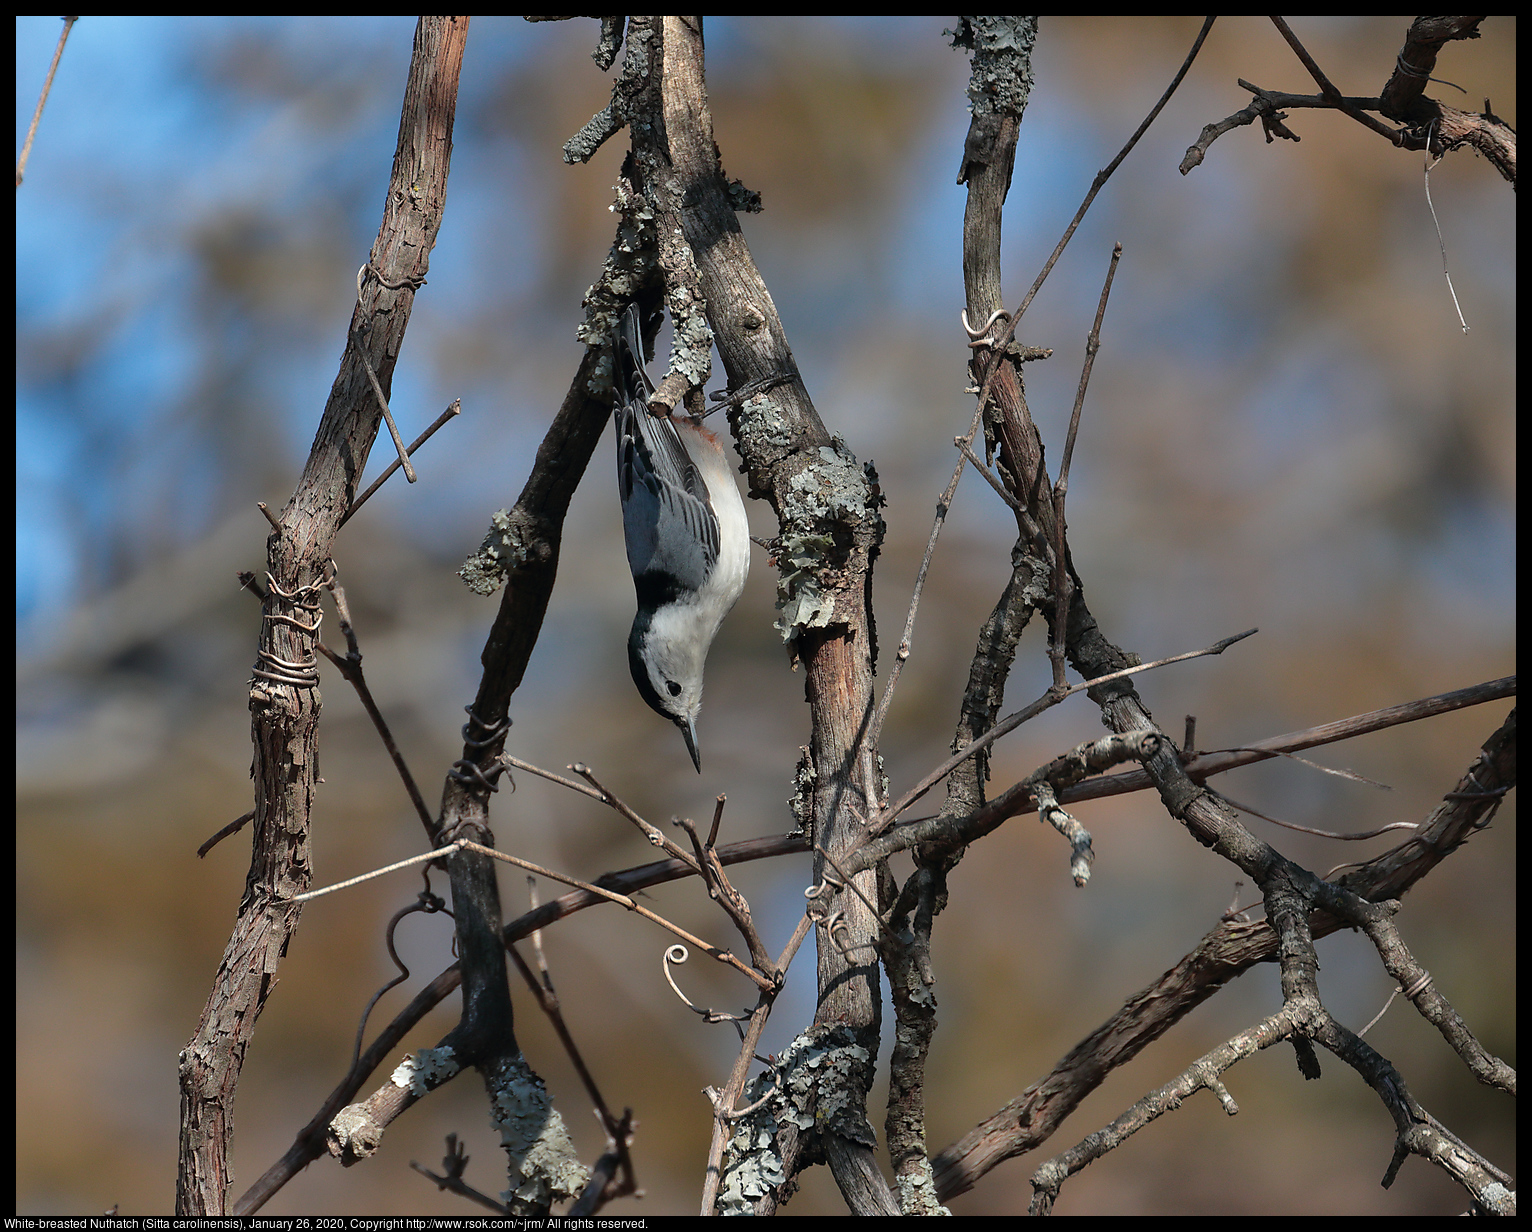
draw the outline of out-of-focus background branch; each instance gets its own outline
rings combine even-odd
[[[413,18],[98,18],[74,27],[18,196],[18,1109],[18,1211],[168,1212],[175,1182],[176,1054],[193,1026],[242,884],[242,838],[195,859],[201,840],[250,807],[247,683],[259,611],[233,573],[261,565],[267,528],[254,503],[286,501],[322,409],[388,174]],[[1247,102],[1234,79],[1305,92],[1307,77],[1265,19],[1223,19],[1170,106],[1097,202],[1020,333],[1056,357],[1027,367],[1032,411],[1057,452],[1111,243],[1125,244],[1071,476],[1070,546],[1113,639],[1147,656],[1186,650],[1257,623],[1263,633],[1224,656],[1153,674],[1139,688],[1168,730],[1194,710],[1203,747],[1222,747],[1506,674],[1514,643],[1514,196],[1485,163],[1460,152],[1432,172],[1431,190],[1470,334],[1459,333],[1415,156],[1400,153],[1340,114],[1295,113],[1300,145],[1231,132],[1187,178],[1175,168],[1202,128]],[[423,781],[452,760],[492,603],[469,596],[452,573],[524,481],[537,442],[579,359],[579,301],[607,250],[621,140],[571,169],[559,149],[607,98],[594,25],[476,17],[465,60],[447,213],[390,400],[408,440],[458,396],[465,411],[343,531],[336,548],[374,691]],[[939,18],[708,20],[708,86],[725,167],[766,201],[744,224],[826,424],[877,465],[890,507],[876,594],[888,662],[956,432],[967,428],[959,257],[967,58],[945,46]],[[933,951],[942,1015],[930,1071],[931,1149],[940,1149],[1029,1082],[1206,931],[1233,894],[1226,875],[1145,797],[1090,806],[1098,856],[1089,890],[1074,890],[1057,838],[1021,817],[958,870]],[[709,660],[702,780],[628,683],[623,644],[632,608],[609,458],[599,458],[572,507],[560,577],[507,747],[550,768],[580,759],[657,823],[729,793],[723,839],[780,831],[807,711],[776,634],[764,556]],[[1061,1203],[1100,1213],[1448,1213],[1462,1204],[1446,1178],[1412,1162],[1386,1194],[1387,1139],[1374,1098],[1338,1064],[1304,1084],[1277,1049],[1233,1072],[1239,1118],[1200,1098],[1073,1182]],[[659,973],[665,940],[593,910],[544,937],[568,1018],[597,1059],[609,1101],[635,1107],[643,1211],[693,1210],[709,1127],[701,1086],[722,1081],[735,1041],[676,1004]],[[1163,88],[1200,24],[1191,18],[1045,20],[1006,218],[1007,301],[1027,285],[1087,186]],[[379,924],[419,886],[408,873],[312,904],[255,1040],[236,1111],[236,1189],[278,1155],[347,1064],[358,1010],[390,973]],[[1006,576],[1013,523],[992,492],[969,479],[946,530],[882,746],[897,790],[943,755],[976,631]],[[1493,827],[1406,900],[1406,937],[1490,1050],[1514,1060],[1514,800]],[[1335,830],[1421,819],[1504,715],[1484,708],[1369,737],[1320,756],[1394,786],[1380,793],[1281,761],[1242,771],[1223,788],[1271,814]],[[326,676],[316,885],[416,852],[419,828],[354,695]],[[462,1211],[405,1166],[436,1161],[451,1130],[491,1173],[497,1156],[472,1083],[414,1109],[366,1168],[310,1167],[269,1212]],[[649,858],[651,849],[604,810],[527,776],[494,806],[501,845],[584,878]],[[1477,1088],[1428,1025],[1398,1005],[1370,1034],[1433,1112],[1495,1159],[1515,1157],[1509,1101]],[[1098,1091],[1074,1123],[1085,1133],[1278,1001],[1272,969],[1247,976]],[[1388,76],[1409,17],[1297,19],[1294,28],[1343,93],[1374,94]],[[1437,71],[1516,125],[1515,20],[1493,19],[1479,41],[1447,47]],[[1328,1005],[1360,1026],[1390,991],[1365,942],[1347,934],[1320,943]],[[996,747],[994,779],[1007,783],[1100,729],[1082,697]],[[774,949],[801,912],[806,862],[732,872]],[[588,1159],[603,1145],[539,1018],[524,1013],[526,1037]],[[57,18],[18,18],[18,146],[58,36]],[[1029,1195],[1026,1161],[1003,1167],[953,1209],[1013,1213]],[[812,963],[794,970],[762,1047],[780,1049],[812,1014]],[[718,940],[727,933],[697,885],[656,890],[664,913]],[[401,929],[400,952],[423,979],[442,965],[449,920]],[[1391,843],[1328,845],[1253,825],[1320,872]],[[1028,634],[1008,698],[1027,701],[1049,681],[1040,628]],[[692,1000],[738,1010],[750,990],[690,963]],[[844,1209],[817,1169],[790,1210]],[[451,1023],[452,1005],[418,1030],[418,1047]],[[502,880],[508,915],[524,900],[519,877]]]

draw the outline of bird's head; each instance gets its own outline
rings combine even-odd
[[[633,624],[628,644],[630,669],[635,683],[644,700],[654,711],[675,723],[680,729],[695,766],[700,774],[700,764],[695,725],[701,703],[706,642],[698,637],[685,613],[672,606],[651,613],[640,611]]]

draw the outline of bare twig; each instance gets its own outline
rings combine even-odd
[[[909,658],[916,616],[936,544],[950,508],[967,459],[960,459],[955,467],[953,475],[937,502],[936,513],[913,587],[906,621],[890,672],[868,728],[867,747],[877,747],[883,725],[905,662]],[[971,456],[970,446],[981,422],[983,404],[981,400],[967,434],[956,442],[967,456]]]
[[[636,827],[652,845],[660,848],[672,857],[690,865],[701,875],[701,867],[692,855],[657,828],[637,814],[634,810],[597,780],[589,767],[581,763],[574,763],[570,768],[587,780],[598,793],[601,800]]]
[[[1032,519],[1024,504],[1013,495],[988,465],[973,452],[969,438],[955,437],[954,444],[964,457],[1011,510],[1028,525],[1030,532],[1036,537],[1040,537],[1041,533]],[[923,577],[918,580],[923,582]]]
[[[295,896],[291,901],[295,903],[306,902],[415,865],[447,857],[459,849],[459,844],[454,843],[442,848],[416,855],[343,881]]]
[[[744,1088],[750,1065],[777,995],[777,989],[770,992],[763,990],[744,1033],[734,1066],[724,1087],[714,1100],[714,1122],[706,1170],[701,1210],[703,1216],[715,1215],[723,1153],[731,1132],[730,1119],[735,1113],[735,1105]],[[811,918],[805,913],[775,964],[776,970],[784,975],[812,926]]]
[[[1374,945],[1385,968],[1424,1019],[1434,1025],[1479,1081],[1514,1096],[1516,1092],[1516,1073],[1509,1065],[1489,1053],[1475,1037],[1453,1006],[1435,986],[1430,974],[1405,945],[1391,911],[1380,910],[1370,914],[1362,929]]]
[[[675,822],[684,829],[690,838],[701,873],[710,895],[729,916],[747,944],[753,964],[763,974],[774,979],[780,976],[774,968],[754,922],[748,901],[731,883],[710,840],[705,844],[690,819],[682,818]],[[719,796],[711,833],[716,835],[721,819],[725,797]]]
[[[556,1033],[580,1079],[608,1138],[609,1152],[613,1157],[611,1171],[622,1173],[623,1181],[611,1180],[611,1190],[607,1188],[610,1177],[604,1174],[599,1183],[587,1187],[582,1198],[587,1213],[614,1197],[633,1192],[636,1187],[629,1148],[632,1134],[632,1111],[626,1108],[621,1119],[612,1114],[567,1025],[541,945],[540,933],[535,934],[538,972],[534,973],[514,945],[507,945],[507,951]],[[529,887],[533,887],[532,906],[536,907],[535,880],[528,877]],[[599,1164],[596,1173],[603,1173]]]
[[[1430,76],[1440,47],[1450,40],[1476,38],[1483,16],[1416,17],[1387,82],[1378,97],[1341,95],[1280,16],[1271,19],[1321,88],[1319,95],[1304,95],[1265,89],[1239,78],[1238,84],[1256,97],[1246,108],[1204,128],[1186,152],[1178,169],[1184,175],[1202,163],[1211,144],[1225,133],[1260,119],[1268,144],[1276,137],[1296,142],[1302,139],[1285,125],[1286,109],[1337,109],[1402,148],[1432,150],[1431,128],[1435,126],[1442,147],[1437,153],[1466,144],[1483,154],[1513,186],[1515,182],[1515,133],[1491,113],[1487,99],[1483,115],[1456,110],[1422,94],[1428,81],[1454,85]],[[1402,125],[1393,129],[1368,114],[1373,111]]]
[[[1100,331],[1115,274],[1122,252],[1122,245],[1118,242],[1114,247],[1090,334],[1087,339],[1086,352],[1053,495],[1055,536],[1054,548],[1054,585],[1055,615],[1052,638],[1049,643],[1049,656],[1052,662],[1055,690],[1066,687],[1065,675],[1067,614],[1074,591],[1073,580],[1067,565],[1068,558],[1065,508],[1070,467],[1089,379],[1100,344]]]
[[[410,1161],[411,1168],[436,1183],[440,1190],[454,1193],[503,1216],[510,1214],[510,1209],[466,1183],[463,1176],[470,1158],[463,1150],[455,1134],[449,1133],[446,1138],[447,1153],[443,1161],[444,1174],[437,1175],[414,1160]]]
[[[326,585],[336,604],[340,627],[347,640],[348,652],[343,658],[321,642],[316,643],[316,649],[328,659],[352,686],[379,735],[424,828],[428,839],[434,843],[440,838],[440,826],[436,817],[426,804],[385,719],[371,693],[362,666],[362,655],[352,622],[344,590],[337,582],[338,571],[331,569]]]
[[[354,339],[358,352],[362,358],[365,372],[378,403],[385,423],[395,447],[398,461],[408,481],[413,484],[417,481],[417,476],[409,460],[408,453],[393,417],[388,402],[372,364],[363,347],[361,335],[357,334]],[[360,286],[362,280],[359,274],[359,301],[361,297]]]
[[[1390,140],[1395,145],[1402,144],[1402,133],[1398,130],[1392,129],[1376,120],[1354,105],[1334,86],[1281,16],[1272,16],[1271,20],[1286,41],[1320,87],[1325,99],[1329,105]]]
[[[31,121],[18,160],[16,176],[18,190],[22,182],[26,165],[44,106],[51,91],[51,87],[68,37],[74,23],[78,20],[78,16],[63,16],[64,25]]]
[[[962,1192],[999,1162],[1038,1147],[1112,1070],[1123,1065],[1240,973],[1276,956],[1279,938],[1268,922],[1226,917],[1167,973],[1126,1000],[1120,1010],[1072,1049],[1048,1074],[933,1159],[938,1190],[944,1199]],[[1493,789],[1515,778],[1515,712],[1486,742],[1459,786],[1477,789],[1473,800],[1456,801],[1465,791],[1452,792],[1405,848],[1381,855],[1342,879],[1347,896],[1334,901],[1346,918],[1324,910],[1309,913],[1311,935],[1321,937],[1349,927],[1371,928],[1378,917],[1366,905],[1398,898],[1486,823],[1500,797]],[[1481,1081],[1495,1084],[1496,1074],[1474,1069]],[[1415,977],[1402,965],[1396,964],[1402,983]],[[1324,882],[1309,885],[1323,894]]]
[[[1164,107],[1189,70],[1212,26],[1214,18],[1208,17],[1180,69],[1160,99],[1111,163],[1096,176],[1082,203],[1004,330],[993,341],[992,346],[997,353],[1002,352],[1013,337],[1020,320],[1056,263],[1097,194]],[[937,503],[937,512],[917,576],[904,631],[890,673],[869,728],[869,747],[875,747],[904,664],[909,656],[916,613],[934,549],[961,476],[964,463],[960,460],[951,480]],[[1001,368],[998,362],[992,366],[979,389],[975,415],[963,443],[970,446],[978,431],[993,381]]]
[[[1209,15],[1204,23],[1179,71],[1139,127],[1108,166],[1097,174],[1080,206],[1005,329],[995,342],[995,350],[1002,350],[1014,335],[1022,317],[1054,266],[1098,193],[1166,105],[1186,75],[1211,29],[1215,18]],[[979,406],[984,407],[997,366],[986,379],[979,395]]]
[[[1515,694],[1515,676],[1496,681],[1271,738],[1237,750],[1197,756],[1185,764],[1184,773],[1193,783],[1201,783],[1212,775],[1279,756],[1286,752],[1329,743]],[[914,845],[939,839],[971,842],[1004,823],[1005,819],[1031,811],[1036,806],[1031,787],[1023,779],[964,817],[909,822],[872,838],[849,859],[856,869]],[[1124,794],[1157,786],[1152,776],[1142,768],[1123,773],[1102,775],[1061,789],[1057,794],[1061,804]],[[1419,832],[1406,843],[1421,841],[1423,832]]]
[[[1075,693],[1171,664],[1199,657],[1220,654],[1230,646],[1256,633],[1255,628],[1224,639],[1206,648],[1173,656],[1114,672],[1092,680],[1078,683],[1058,693],[1051,689],[1031,705],[1009,716],[937,766],[905,793],[895,805],[886,808],[870,821],[867,831],[868,838],[881,834],[908,808],[961,763],[998,739]]]
[[[460,399],[455,399],[444,411],[404,452],[405,460],[412,455],[438,430],[450,420],[460,414],[462,409]],[[400,458],[395,458],[379,476],[349,507],[341,520],[342,527],[400,466]]]
[[[519,867],[536,874],[580,889],[622,906],[665,929],[720,962],[735,969],[762,988],[775,987],[774,982],[756,971],[729,952],[704,941],[638,903],[633,898],[543,867],[508,853],[461,839],[456,845],[461,850],[468,851]]]
[[[224,839],[238,832],[255,817],[254,810],[245,813],[216,832],[198,848],[197,854],[199,858],[205,857],[211,849]]]
[[[590,786],[565,777],[520,759],[508,753],[501,753],[498,760],[508,766],[523,770],[561,785],[597,801],[606,802],[607,798],[604,792]]]

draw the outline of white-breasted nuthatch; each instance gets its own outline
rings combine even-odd
[[[628,639],[629,669],[646,704],[679,727],[699,774],[700,764],[695,724],[701,702],[704,662],[718,629],[742,591],[748,571],[750,542],[744,503],[717,436],[690,418],[651,415],[647,403],[655,388],[644,368],[638,309],[630,303],[622,319],[614,352],[615,423],[618,479],[627,554],[636,589],[637,610]]]

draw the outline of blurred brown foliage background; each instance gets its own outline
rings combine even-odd
[[[71,38],[18,200],[18,1209],[25,1214],[169,1213],[174,1196],[178,1051],[193,1030],[244,882],[244,836],[197,860],[199,843],[251,805],[246,689],[259,612],[233,575],[262,565],[267,527],[254,502],[286,502],[329,387],[392,155],[412,18],[83,18]],[[1056,355],[1028,369],[1030,399],[1055,465],[1111,243],[1125,244],[1076,453],[1068,507],[1074,556],[1109,637],[1148,660],[1261,626],[1233,652],[1143,677],[1144,699],[1172,734],[1194,712],[1203,748],[1226,747],[1514,671],[1514,192],[1465,151],[1436,167],[1429,184],[1469,333],[1458,328],[1424,191],[1422,162],[1337,114],[1294,112],[1299,145],[1232,132],[1184,179],[1175,167],[1203,126],[1246,105],[1234,78],[1309,93],[1309,79],[1265,18],[1221,18],[1187,82],[1098,200],[1019,334]],[[394,478],[336,544],[372,685],[429,800],[451,759],[492,609],[452,575],[524,481],[537,440],[577,365],[580,301],[609,246],[620,137],[583,168],[562,165],[559,148],[608,97],[590,21],[535,25],[475,17],[464,68],[447,214],[391,398],[407,440],[457,396],[465,413],[422,451],[418,486]],[[742,220],[821,415],[881,475],[889,530],[875,592],[887,671],[932,513],[971,413],[959,316],[965,61],[941,36],[953,19],[709,18],[709,86],[725,168],[763,195],[767,212]],[[940,1023],[930,1073],[930,1148],[939,1150],[1029,1083],[1210,928],[1234,895],[1233,876],[1143,796],[1088,807],[1099,860],[1086,891],[1068,882],[1064,844],[1022,817],[971,851],[935,931]],[[507,748],[551,769],[581,759],[649,818],[707,817],[726,791],[725,839],[780,832],[807,712],[773,622],[773,573],[763,555],[710,657],[699,781],[677,736],[634,695],[622,653],[633,601],[605,449],[575,499],[556,593]],[[1332,1058],[1312,1084],[1279,1047],[1228,1074],[1238,1118],[1201,1095],[1066,1186],[1059,1212],[1101,1214],[1453,1214],[1464,1198],[1418,1159],[1384,1192],[1392,1125],[1364,1084]],[[677,1004],[660,977],[665,935],[593,910],[544,937],[566,1012],[612,1105],[635,1108],[640,1199],[611,1213],[693,1212],[709,1128],[702,1086],[720,1083],[736,1043]],[[1045,19],[1006,220],[1008,300],[1017,302],[1089,185],[1158,97],[1194,39],[1198,18]],[[236,1193],[266,1169],[348,1065],[359,1010],[390,973],[380,927],[420,884],[404,873],[310,905],[257,1034],[236,1103]],[[940,547],[882,749],[896,790],[944,755],[976,632],[1007,575],[1012,519],[969,475]],[[1514,1063],[1514,797],[1491,828],[1407,898],[1403,934],[1488,1048]],[[1342,832],[1423,818],[1506,714],[1503,702],[1320,751],[1317,759],[1391,784],[1382,792],[1278,762],[1239,772],[1223,788],[1275,816]],[[473,1080],[412,1109],[365,1167],[311,1166],[267,1213],[467,1213],[406,1167],[438,1163],[447,1131],[467,1140],[473,1183],[498,1192],[502,1165]],[[328,674],[322,734],[325,784],[315,819],[316,886],[418,852],[421,832],[354,695]],[[652,849],[610,813],[527,775],[495,808],[501,846],[584,878],[651,859]],[[1477,1087],[1431,1027],[1397,1004],[1369,1036],[1445,1124],[1506,1167],[1516,1154],[1511,1102]],[[1049,1146],[1061,1150],[1279,1002],[1274,967],[1241,979],[1103,1086]],[[1297,34],[1346,94],[1375,94],[1389,76],[1409,17],[1294,18]],[[1432,95],[1516,122],[1515,19],[1490,19],[1481,40],[1447,47]],[[1320,943],[1327,1003],[1355,1027],[1371,1019],[1391,989],[1364,940],[1345,934]],[[1083,695],[1000,744],[993,779],[1001,786],[1102,728]],[[603,1146],[564,1056],[524,997],[517,1032],[589,1159]],[[781,945],[803,906],[804,862],[740,870],[770,944]],[[24,130],[58,30],[54,19],[18,18],[18,127]],[[953,1204],[955,1213],[1018,1213],[1031,1195],[1024,1158]],[[446,920],[406,923],[398,942],[418,981],[450,962]],[[1327,843],[1250,823],[1319,873],[1393,843]],[[800,958],[765,1045],[779,1050],[812,1014],[812,962]],[[695,883],[656,890],[653,905],[713,939],[728,932]],[[695,961],[678,976],[696,1003],[737,1009],[750,992]],[[1006,700],[1022,705],[1048,685],[1041,628],[1029,632]],[[788,1212],[844,1210],[821,1168]],[[454,1020],[454,1001],[417,1029],[410,1047],[433,1044]],[[521,878],[501,882],[508,913],[527,901]],[[768,509],[751,508],[755,534],[775,533]]]

